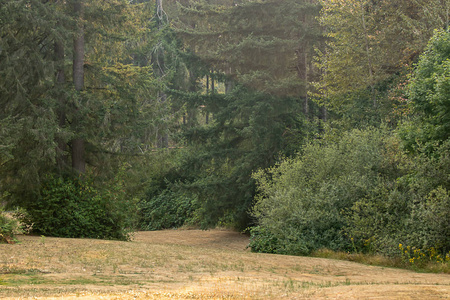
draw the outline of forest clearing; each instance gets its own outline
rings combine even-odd
[[[52,0],[0,0],[0,298],[11,299],[391,299],[450,299],[450,0]]]
[[[330,259],[254,253],[247,249],[248,237],[233,231],[216,229],[207,231],[195,230],[167,230],[136,233],[131,242],[84,239],[55,238],[40,236],[19,236],[20,243],[12,245],[0,244],[0,298],[5,299],[207,299],[444,299],[450,297],[450,276],[445,274],[427,274],[398,269],[378,267]]]

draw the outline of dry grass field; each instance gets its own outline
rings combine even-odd
[[[70,239],[30,236],[18,236],[21,243],[12,245],[0,244],[0,299],[6,299],[450,299],[450,275],[417,273],[405,270],[368,266],[356,263],[329,259],[261,254],[252,253],[247,249],[248,237],[228,230],[168,230],[153,232],[137,232],[132,242],[111,241],[87,239]]]

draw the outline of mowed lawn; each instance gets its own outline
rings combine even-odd
[[[6,299],[443,299],[450,298],[450,275],[417,273],[405,270],[362,265],[357,263],[328,259],[251,253],[247,247],[249,237],[229,230],[166,230],[151,232],[137,232],[131,242],[110,241],[89,239],[72,239],[30,236],[19,236],[20,243],[12,245],[0,244],[0,299]]]

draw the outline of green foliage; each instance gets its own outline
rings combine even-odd
[[[129,239],[129,231],[132,225],[129,218],[133,213],[133,201],[127,200],[119,184],[108,189],[97,189],[90,180],[78,178],[73,179],[54,176],[48,176],[42,184],[39,199],[25,206],[27,213],[23,217],[22,221],[27,225],[32,225],[32,232],[46,236],[69,237],[99,238],[125,240]]]
[[[398,243],[426,251],[433,249],[444,254],[450,250],[449,230],[450,231],[448,183],[449,169],[449,161],[448,156],[449,150],[448,143],[438,147],[435,151],[441,155],[431,158],[424,154],[414,157],[405,157],[397,162],[397,168],[403,169],[403,175],[391,177],[380,182],[376,190],[370,196],[355,202],[347,216],[348,224],[344,230],[348,235],[354,238],[358,250],[373,252],[380,252],[390,255],[398,255]]]
[[[449,200],[450,183],[448,179],[450,175],[450,141],[448,140],[433,150],[434,155],[430,157],[425,151],[414,159],[414,163],[411,166],[411,174],[405,180],[412,195],[413,202],[408,239],[405,239],[404,244],[423,249],[434,247],[439,251],[450,252],[449,226],[450,222],[449,209]]]
[[[242,229],[247,228],[251,221],[247,212],[252,205],[255,188],[254,180],[250,177],[254,169],[270,167],[280,154],[290,155],[293,147],[292,140],[303,139],[306,134],[302,119],[299,113],[302,109],[298,99],[292,98],[279,98],[269,95],[249,90],[241,86],[237,86],[227,94],[195,95],[189,94],[191,101],[195,101],[199,104],[206,104],[214,115],[214,122],[206,126],[199,126],[188,128],[184,131],[184,138],[188,143],[189,153],[183,159],[181,169],[190,176],[182,182],[184,187],[198,196],[199,209],[198,214],[201,221],[201,226],[205,228],[212,227],[220,223],[229,226]]]
[[[149,24],[148,12],[152,4],[133,4],[124,0],[84,2],[85,31],[84,72],[85,90],[77,94],[71,84],[72,67],[74,19],[72,2],[50,1],[2,1],[0,12],[0,63],[2,67],[0,71],[0,189],[10,192],[8,205],[19,205],[35,200],[40,188],[41,178],[50,172],[68,172],[71,164],[69,143],[75,137],[84,139],[86,159],[91,169],[105,177],[114,170],[115,158],[109,154],[128,153],[146,150],[142,144],[148,145],[155,141],[154,134],[159,126],[157,121],[165,118],[167,104],[156,102],[156,85],[150,68],[133,61],[130,54],[139,51],[142,40],[152,41],[151,32],[145,27]]]
[[[326,135],[328,139],[306,145],[297,158],[285,160],[275,167],[268,170],[255,173],[259,189],[259,199],[253,211],[259,226],[252,233],[251,247],[258,251],[293,254],[307,254],[314,250],[325,248],[342,251],[360,251],[368,253],[381,253],[391,256],[399,256],[398,245],[404,244],[427,253],[433,249],[444,257],[450,248],[449,190],[450,150],[450,143],[446,142],[434,149],[435,156],[430,157],[425,154],[414,156],[408,156],[400,150],[400,141],[391,133],[374,129],[362,131],[355,130],[339,135]]]
[[[249,229],[250,237],[249,247],[253,252],[272,253],[277,254],[280,248],[277,237],[268,230],[267,228],[259,226],[254,226]]]
[[[428,45],[426,51],[422,54],[408,86],[408,94],[414,114],[412,120],[401,127],[401,135],[404,141],[405,146],[409,151],[414,152],[424,145],[427,145],[425,151],[430,152],[436,143],[437,145],[450,137],[450,102],[449,98],[450,90],[450,32],[441,30],[435,32]]]
[[[443,263],[450,264],[450,252],[441,254],[433,247],[430,248],[424,251],[424,250],[416,248],[417,247],[406,246],[402,244],[399,244],[400,257],[402,258],[403,262],[414,267],[424,267],[427,263],[432,262],[443,264]]]
[[[54,86],[55,63],[53,59],[54,43],[67,36],[67,30],[61,26],[55,26],[59,22],[70,23],[70,18],[64,15],[53,5],[46,4],[42,1],[30,0],[32,1],[1,1],[0,14],[0,84],[0,190],[11,192],[8,201],[9,205],[13,198],[17,203],[25,199],[32,199],[32,193],[38,189],[40,174],[55,165],[56,147],[55,139],[64,136],[67,140],[67,132],[58,129],[57,122],[55,98],[49,92]]]
[[[373,126],[377,126],[388,118],[392,120],[390,113],[399,104],[397,99],[388,98],[386,89],[392,89],[391,83],[409,66],[416,62],[418,55],[422,52],[434,29],[445,27],[448,22],[448,15],[449,3],[436,0],[429,1],[421,0],[376,1],[360,0],[355,1],[335,0],[320,0],[322,8],[319,19],[327,38],[324,47],[317,49],[316,66],[322,70],[320,80],[314,83],[314,100],[336,113],[347,119],[346,121],[356,127],[360,124],[369,124]]]
[[[450,251],[450,218],[449,214],[450,208],[450,195],[448,191],[440,185],[437,189],[433,190],[419,202],[414,204],[411,215],[411,224],[412,230],[408,235],[409,244],[425,249],[430,249],[432,248],[445,253]]]
[[[154,197],[150,196],[143,200],[139,204],[140,220],[141,224],[140,228],[147,230],[159,230],[163,229],[176,228],[193,223],[195,220],[195,212],[198,207],[197,202],[194,195],[189,194],[188,192],[184,191],[175,185],[164,190]]]
[[[275,167],[266,171],[259,171],[253,175],[257,179],[260,196],[253,211],[259,225],[278,239],[278,253],[305,254],[321,248],[338,249],[350,249],[350,239],[341,234],[346,222],[343,212],[352,206],[356,200],[366,197],[376,186],[378,175],[382,165],[381,149],[382,141],[382,134],[377,130],[367,131],[353,130],[335,141],[331,140],[312,143],[305,146],[298,158],[285,160]]]
[[[0,207],[0,243],[15,243],[16,241],[15,235],[19,233],[21,233],[21,228],[18,221],[15,219],[10,215],[6,215],[5,211],[4,211],[3,207]]]
[[[426,51],[421,58],[410,82],[396,87],[401,98],[405,93],[409,98],[414,115],[410,122],[402,124],[399,131],[400,141],[394,133],[374,130],[352,130],[337,135],[326,132],[324,140],[307,145],[297,158],[284,161],[274,168],[256,173],[260,195],[253,211],[259,225],[252,246],[260,250],[280,253],[303,254],[322,248],[336,250],[381,253],[392,256],[399,256],[398,244],[407,245],[422,256],[433,257],[430,253],[435,252],[444,258],[450,249],[449,230],[449,152],[449,113],[448,62],[450,53],[449,32],[437,30]],[[341,110],[346,104],[355,112],[358,101],[366,97],[358,90],[344,89],[333,94],[333,101],[343,100],[343,103],[334,102]],[[389,79],[382,84],[379,80],[371,92],[383,90],[383,85],[389,89]],[[276,238],[275,251],[267,243]],[[339,1],[331,5],[335,7],[347,5]],[[404,148],[410,152],[409,156],[400,149],[403,141]],[[335,87],[340,88],[338,82],[331,80]],[[400,114],[408,111],[400,107]],[[258,237],[263,227],[263,238]],[[334,78],[332,72],[326,75]],[[406,85],[406,94],[402,89]],[[412,251],[409,258],[414,258]]]
[[[395,185],[395,181],[391,179],[391,182],[379,182],[377,187],[370,196],[356,200],[352,207],[347,210],[346,219],[346,225],[343,230],[347,236],[352,239],[353,247],[353,251],[360,251],[368,253],[382,253],[388,255],[396,255],[398,242],[402,241],[408,232],[407,225],[410,219],[411,211],[411,202],[409,199],[409,194],[389,186]]]
[[[139,159],[138,165],[144,162],[144,168],[136,173],[136,174],[142,182],[138,206],[139,228],[143,230],[153,230],[173,228],[191,224],[196,222],[195,216],[195,212],[198,207],[196,195],[184,188],[181,182],[192,179],[192,173],[183,167],[183,160],[190,150],[182,148],[178,149],[164,149],[146,154],[146,160]],[[133,168],[134,172],[138,166],[136,165]]]
[[[177,34],[188,47],[195,50],[196,54],[215,69],[228,75],[236,82],[252,89],[268,94],[284,96],[305,95],[307,85],[306,78],[311,77],[315,70],[309,66],[313,55],[313,48],[322,39],[319,25],[315,17],[320,9],[317,1],[275,0],[255,1],[190,1],[186,4],[177,1],[178,6],[177,17],[173,23]]]

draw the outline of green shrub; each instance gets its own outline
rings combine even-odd
[[[399,190],[395,185],[395,178],[390,182],[379,182],[379,186],[374,190],[372,194],[362,199],[357,199],[351,208],[346,213],[346,225],[343,229],[344,234],[351,238],[354,251],[368,253],[382,253],[389,256],[395,256],[397,253],[397,248],[399,243],[404,240],[404,236],[407,234],[411,211],[411,205],[410,194],[404,191]],[[392,188],[386,188],[391,184]]]
[[[276,236],[270,232],[266,227],[256,226],[249,229],[250,235],[250,242],[248,247],[251,248],[252,252],[273,253],[277,254],[281,246],[278,244],[278,240]]]
[[[16,239],[15,235],[21,232],[21,228],[18,221],[5,213],[2,207],[0,207],[0,243],[15,243]]]
[[[420,249],[436,249],[442,253],[448,253],[450,250],[450,192],[440,186],[438,188],[430,192],[423,201],[414,204],[411,216],[411,226],[412,230],[408,234],[409,243]]]
[[[433,151],[434,146],[450,138],[450,97],[448,96],[450,92],[450,31],[446,30],[435,30],[435,31],[420,59],[410,79],[407,89],[409,102],[414,113],[410,121],[399,127],[399,130],[403,140],[404,147],[411,152],[424,151],[429,153]]]
[[[140,228],[144,230],[157,230],[180,227],[186,224],[194,222],[195,212],[198,207],[196,197],[187,192],[183,191],[175,185],[164,190],[157,195],[151,194],[144,200],[139,203],[140,224]]]
[[[124,194],[119,185],[112,185],[107,189],[101,190],[97,188],[87,179],[75,179],[52,176],[48,176],[42,184],[39,199],[25,206],[27,214],[22,216],[22,221],[28,225],[32,225],[32,233],[48,236],[85,238],[96,238],[126,240],[129,238],[129,232],[131,225],[130,216],[133,212],[133,201],[126,200]]]
[[[314,250],[325,248],[336,250],[348,250],[352,248],[352,243],[350,237],[343,234],[343,229],[347,224],[345,213],[358,199],[362,199],[370,195],[377,186],[380,172],[385,172],[382,153],[383,135],[380,131],[374,130],[361,131],[355,130],[345,134],[339,139],[333,139],[323,142],[317,142],[307,145],[297,158],[285,160],[274,168],[253,174],[258,182],[260,196],[253,211],[259,226],[278,239],[276,253],[299,254],[307,254]]]

